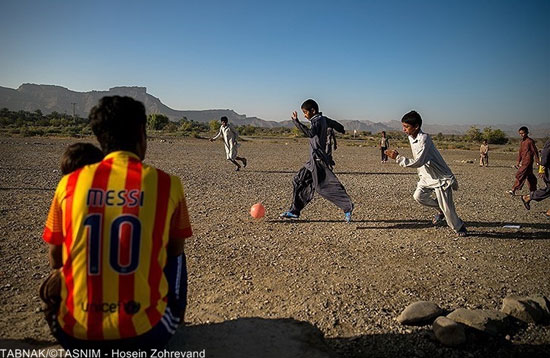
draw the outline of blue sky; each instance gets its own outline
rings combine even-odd
[[[285,120],[307,97],[316,99],[324,113],[334,118],[379,121],[398,120],[410,109],[417,109],[427,122],[444,124],[499,123],[519,123],[534,124],[550,122],[550,1],[521,0],[361,1],[117,1],[3,0],[0,4],[0,86],[16,88],[23,83],[55,84],[77,91],[104,90],[116,86],[146,86],[149,92],[175,110],[229,108],[239,113],[271,120]]]

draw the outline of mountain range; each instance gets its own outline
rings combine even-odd
[[[76,92],[60,86],[39,84],[22,84],[19,88],[15,89],[0,86],[0,108],[7,108],[13,111],[23,110],[30,111],[40,110],[45,114],[53,112],[72,114],[86,118],[90,110],[102,97],[115,95],[129,96],[144,103],[147,114],[157,113],[165,115],[173,121],[183,118],[200,122],[208,122],[212,120],[217,120],[222,116],[228,117],[229,121],[236,125],[248,125],[271,128],[276,127],[293,127],[292,121],[269,121],[256,117],[248,117],[229,109],[187,110],[175,110],[162,103],[160,99],[155,97],[148,93],[145,87],[114,87],[106,91]],[[366,120],[347,120],[337,119],[348,130],[368,131],[373,133],[377,133],[384,130],[389,131],[402,130],[400,121],[374,122]],[[422,130],[429,133],[458,134],[464,134],[472,125],[442,125],[425,123]],[[530,132],[546,136],[550,131],[550,124],[530,126]],[[492,128],[498,128],[510,135],[516,136],[519,125],[491,125]],[[490,125],[475,125],[481,129]]]

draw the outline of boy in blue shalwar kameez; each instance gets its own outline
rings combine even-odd
[[[306,118],[311,121],[311,128],[307,127],[298,120],[297,112],[293,112],[292,119],[296,127],[300,130],[309,138],[310,146],[310,158],[295,176],[293,180],[293,201],[290,209],[282,214],[281,217],[286,218],[298,218],[302,210],[313,198],[315,192],[333,203],[344,211],[346,222],[350,223],[353,209],[353,204],[346,191],[331,169],[331,161],[326,152],[327,128],[333,128],[340,132],[344,132],[343,126],[339,123],[323,116],[319,109],[318,105],[313,99],[308,99],[302,104],[301,108]]]

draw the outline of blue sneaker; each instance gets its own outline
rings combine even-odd
[[[297,215],[289,211],[286,211],[279,216],[282,218],[286,218],[295,219],[299,218],[299,215]]]
[[[350,212],[346,212],[345,215],[345,221],[348,223],[350,223],[352,219],[352,211],[348,211]]]

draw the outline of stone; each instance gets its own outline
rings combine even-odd
[[[538,323],[547,318],[547,314],[541,305],[547,309],[548,309],[544,296],[530,297],[523,297],[512,295],[504,298],[501,311],[524,322],[531,323]]]
[[[544,319],[546,320],[550,320],[550,303],[547,297],[544,296],[540,294],[535,294],[537,295],[528,296],[530,297],[528,298],[537,303],[543,312]]]
[[[443,316],[437,317],[432,326],[435,336],[439,342],[446,346],[457,346],[463,344],[466,340],[466,336],[465,331],[463,326],[448,318]]]
[[[438,305],[432,302],[426,301],[419,301],[414,303],[413,303],[406,307],[401,314],[397,317],[397,321],[404,325],[422,325],[431,323],[436,317],[440,316],[445,313]]]
[[[242,357],[283,358],[297,357],[312,358],[331,358],[337,356],[326,344],[322,332],[310,323],[289,319],[238,318],[238,319],[216,323],[179,327],[166,348],[170,351],[189,352],[198,352],[199,356],[204,352],[206,357],[211,358],[222,357],[227,358]]]
[[[502,312],[494,310],[480,309],[471,310],[469,309],[460,308],[447,315],[448,318],[456,322],[485,333],[495,336],[504,335],[511,324],[511,317]]]

